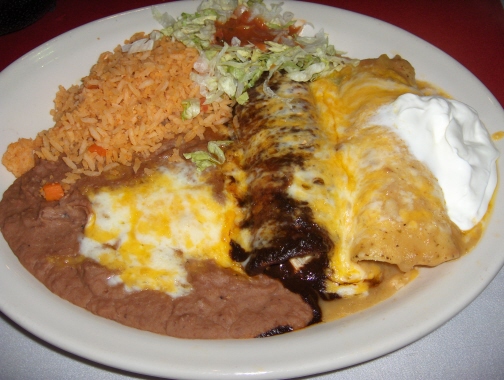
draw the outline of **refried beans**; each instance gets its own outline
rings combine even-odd
[[[250,338],[287,332],[305,327],[313,318],[312,310],[300,296],[285,289],[280,282],[263,275],[250,277],[219,267],[211,261],[187,261],[188,280],[194,290],[187,296],[172,298],[163,292],[148,290],[128,292],[121,283],[111,287],[107,280],[115,273],[98,263],[79,254],[79,241],[91,211],[89,199],[82,194],[82,189],[116,183],[127,182],[136,176],[132,170],[125,169],[112,180],[102,177],[86,177],[74,184],[61,201],[47,202],[40,194],[41,183],[49,181],[60,181],[68,170],[64,162],[40,160],[34,168],[16,180],[5,193],[0,204],[0,228],[8,243],[23,265],[52,292],[63,298],[100,316],[140,329],[181,338],[221,339],[226,338]],[[145,165],[160,165],[168,156],[163,151]],[[198,145],[194,143],[188,148],[196,149]]]

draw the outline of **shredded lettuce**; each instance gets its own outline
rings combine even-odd
[[[215,44],[215,21],[225,22],[234,12],[248,10],[252,17],[262,17],[270,28],[278,29],[287,28],[295,22],[292,12],[283,12],[281,4],[264,4],[263,0],[204,0],[193,14],[184,13],[176,20],[166,13],[162,14],[153,7],[153,16],[163,26],[162,33],[199,50],[200,56],[194,67],[195,71],[191,75],[191,79],[199,85],[201,95],[206,98],[205,105],[220,100],[224,93],[242,105],[249,100],[247,90],[254,86],[263,73],[268,72],[264,87],[266,94],[274,95],[268,86],[268,80],[276,71],[284,70],[290,79],[302,82],[315,80],[341,68],[351,61],[340,56],[333,46],[329,44],[327,36],[322,29],[312,37],[296,36],[274,42],[265,42],[266,50],[262,50],[253,45],[240,46],[240,41],[236,38],[228,45],[220,46]]]
[[[213,166],[223,164],[225,161],[225,155],[221,147],[226,146],[232,143],[232,141],[210,141],[207,145],[207,151],[197,151],[189,153],[184,153],[183,155],[186,159],[190,159],[196,166],[198,171],[202,171],[207,168]]]
[[[190,98],[183,101],[182,100],[182,104],[183,110],[181,115],[182,119],[183,120],[187,120],[192,119],[197,116],[200,112],[200,100],[197,98]]]
[[[131,54],[153,50],[154,42],[155,41],[162,37],[162,34],[158,31],[153,31],[148,37],[137,40],[129,44],[122,45],[122,51]]]
[[[171,16],[166,13],[162,14],[155,8],[153,8],[153,17],[164,27],[161,31],[164,35],[172,37],[190,47],[194,47],[200,50],[208,48],[212,43],[216,29],[215,22],[218,18],[218,14],[214,9],[208,8],[199,10],[193,14],[184,13],[176,20]]]

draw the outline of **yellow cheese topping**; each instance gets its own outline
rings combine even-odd
[[[212,186],[205,181],[201,174],[184,164],[174,170],[161,168],[153,174],[136,183],[125,186],[103,188],[89,195],[92,205],[93,212],[85,230],[85,235],[81,243],[81,253],[96,260],[109,269],[115,270],[118,274],[111,279],[111,283],[124,283],[128,290],[150,289],[163,291],[175,297],[186,294],[191,290],[186,278],[185,262],[189,259],[213,259],[218,265],[240,271],[240,266],[231,259],[229,253],[231,231],[235,224],[238,209],[232,199],[217,200],[213,195]]]
[[[383,128],[365,124],[377,108],[392,101],[404,93],[421,93],[422,91],[404,69],[404,77],[396,68],[390,71],[390,66],[402,62],[381,57],[372,63],[361,62],[362,70],[348,67],[330,77],[314,81],[311,86],[320,114],[320,126],[326,136],[321,136],[321,149],[312,161],[305,164],[306,170],[297,172],[290,192],[294,198],[307,201],[312,208],[317,222],[328,230],[336,246],[330,256],[329,280],[326,285],[328,291],[337,293],[343,297],[367,293],[370,283],[380,280],[381,274],[378,265],[359,265],[358,260],[374,260],[394,263],[407,270],[416,265],[438,265],[437,259],[444,260],[453,258],[460,251],[452,242],[452,227],[444,211],[443,195],[433,176],[409,154],[404,143],[392,133]],[[325,186],[313,186],[310,182],[310,167],[322,180]],[[432,251],[436,258],[419,256],[425,251]],[[420,247],[418,256],[411,242],[417,243]],[[437,231],[429,231],[430,226]]]

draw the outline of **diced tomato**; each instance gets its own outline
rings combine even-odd
[[[203,103],[207,100],[205,99],[207,98],[203,97],[201,98],[200,99],[200,107],[201,111],[205,113],[208,112],[209,108],[209,105]]]
[[[225,42],[230,45],[234,36],[238,38],[243,46],[251,43],[255,45],[260,49],[265,51],[267,47],[264,41],[276,41],[279,37],[284,36],[284,37],[297,35],[301,32],[301,27],[289,26],[288,29],[274,29],[269,27],[261,17],[256,17],[252,18],[250,11],[246,11],[240,14],[236,14],[231,17],[224,23],[217,21],[215,22],[216,30],[215,37],[218,43],[222,45]]]

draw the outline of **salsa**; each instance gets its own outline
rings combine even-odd
[[[224,23],[215,21],[216,30],[215,37],[217,43],[222,44],[226,43],[230,45],[233,37],[239,38],[241,46],[252,44],[262,50],[266,50],[265,41],[271,41],[280,42],[286,38],[292,37],[299,34],[301,28],[291,25],[285,28],[277,29],[269,27],[262,17],[257,17],[251,18],[251,11],[245,11],[239,15],[235,14]]]

